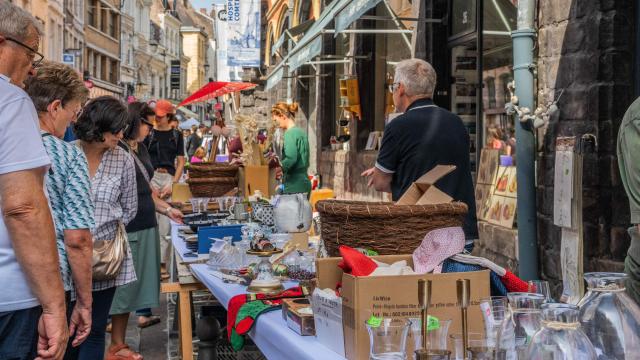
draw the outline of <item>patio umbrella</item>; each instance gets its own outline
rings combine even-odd
[[[185,121],[179,124],[179,127],[182,129],[191,129],[192,126],[198,126],[200,123],[194,118],[190,118]]]
[[[232,93],[252,88],[256,86],[256,84],[240,82],[217,82],[213,81],[208,83],[181,102],[178,106],[182,106],[198,102],[204,102],[224,95],[230,93]]]

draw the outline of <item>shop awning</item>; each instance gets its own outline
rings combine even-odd
[[[307,31],[315,22],[315,19],[310,19],[294,27],[289,29],[285,29],[282,35],[278,39],[272,46],[271,50],[271,54],[273,57],[276,53],[284,43],[287,38],[292,39],[297,36],[301,35]]]
[[[267,91],[274,87],[274,86],[282,80],[284,73],[284,61],[283,61],[268,75],[265,88],[265,91]]]
[[[209,82],[190,96],[181,102],[178,106],[182,106],[198,102],[203,102],[228,94],[256,87],[256,84],[239,82]]]
[[[374,7],[383,0],[352,0],[340,11],[335,20],[335,36],[349,27],[353,22],[357,20],[368,11]]]

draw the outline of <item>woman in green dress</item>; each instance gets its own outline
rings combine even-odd
[[[285,194],[298,193],[305,193],[310,194],[311,190],[311,183],[308,176],[309,158],[309,144],[307,135],[303,130],[296,126],[295,117],[298,107],[297,103],[288,104],[284,102],[278,102],[272,108],[272,117],[278,126],[284,130],[284,142],[282,154],[280,161],[280,168],[277,172],[278,177],[282,178]]]

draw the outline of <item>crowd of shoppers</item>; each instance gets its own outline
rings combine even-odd
[[[174,127],[173,105],[159,100],[155,110],[142,103],[125,104],[120,100],[106,95],[87,101],[89,92],[77,71],[63,64],[44,61],[38,49],[42,32],[41,24],[33,16],[9,2],[0,1],[0,165],[0,288],[11,290],[0,292],[0,359],[143,359],[124,343],[126,326],[130,312],[137,311],[141,328],[157,321],[149,309],[159,305],[160,271],[159,231],[156,213],[179,222],[183,215],[162,199],[170,195],[171,183],[181,177],[184,159],[183,140]],[[110,315],[112,320],[112,338],[105,357],[105,333]],[[73,129],[74,142],[63,141],[69,128]],[[142,143],[150,136],[149,149]]]

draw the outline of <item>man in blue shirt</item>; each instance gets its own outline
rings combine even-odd
[[[473,183],[470,168],[470,142],[469,135],[461,119],[456,115],[434,104],[432,98],[436,83],[436,73],[430,64],[420,59],[408,59],[397,64],[394,83],[390,86],[396,110],[403,113],[394,119],[386,126],[375,167],[364,172],[362,175],[370,177],[369,184],[379,191],[392,193],[392,201],[397,201],[413,182],[438,165],[456,165],[456,170],[439,180],[435,185],[454,199],[465,203],[469,209],[463,227],[468,245],[472,246],[473,240],[478,239],[477,219]]]
[[[68,334],[64,292],[61,279],[53,221],[44,190],[44,177],[50,162],[39,134],[37,114],[32,102],[22,88],[27,77],[32,74],[43,56],[37,51],[41,34],[39,22],[28,13],[7,1],[0,1],[0,90],[0,174],[0,278],[0,359],[22,359],[47,358],[60,359],[65,351]]]
[[[78,147],[61,139],[70,123],[76,120],[88,95],[88,91],[80,77],[74,69],[61,63],[44,62],[37,70],[37,74],[27,80],[25,90],[32,99],[38,113],[43,143],[52,163],[46,178],[46,186],[54,218],[60,266],[65,291],[69,293],[73,290],[77,297],[70,318],[70,336],[75,336],[72,345],[77,346],[85,340],[91,328],[92,290],[92,238],[90,229],[94,226],[94,212],[91,196],[91,186],[87,161],[83,151]]]

